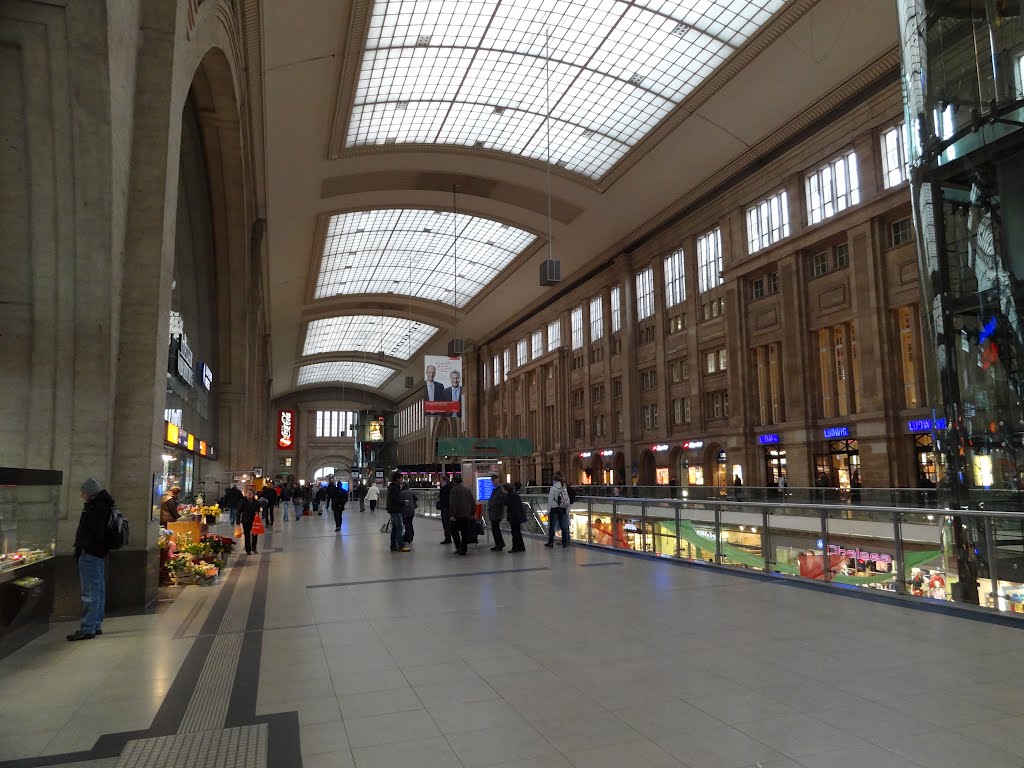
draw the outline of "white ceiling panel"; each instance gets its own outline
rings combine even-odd
[[[307,327],[306,336],[302,354],[306,356],[336,352],[361,352],[374,353],[382,351],[389,356],[408,360],[438,331],[437,327],[408,319],[389,316],[347,315],[311,321]]]
[[[600,178],[785,4],[782,0],[376,0],[347,133],[347,147],[401,143],[476,146],[550,162],[590,178]]]
[[[396,372],[388,367],[372,364],[342,361],[316,363],[303,366],[299,369],[296,385],[300,386],[321,383],[345,383],[375,388],[383,386]]]

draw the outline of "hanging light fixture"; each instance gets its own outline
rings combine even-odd
[[[550,60],[549,33],[546,28],[545,33],[545,97],[546,165],[547,214],[548,222],[548,258],[543,260],[540,264],[539,278],[541,286],[548,287],[555,285],[561,281],[560,261],[553,257],[552,193],[551,188],[551,154],[550,121],[551,117],[550,104]]]
[[[453,184],[453,204],[452,208],[453,216],[453,245],[452,249],[454,266],[453,285],[454,298],[453,303],[453,336],[448,346],[448,357],[461,357],[464,352],[464,339],[458,336],[458,259],[457,255],[458,233],[457,206],[457,188]]]

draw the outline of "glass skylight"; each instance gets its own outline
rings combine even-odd
[[[444,211],[381,209],[334,215],[329,222],[315,295],[316,300],[342,294],[400,294],[463,307],[536,239],[531,233],[492,220]]]
[[[393,369],[379,365],[357,362],[336,361],[318,363],[302,366],[299,370],[297,380],[297,386],[318,383],[345,383],[377,388],[381,386],[396,373]]]
[[[354,315],[327,318],[311,321],[308,326],[302,356],[336,352],[354,352],[377,353],[383,349],[386,355],[408,361],[438,330],[435,326],[407,319],[388,316]]]
[[[786,0],[447,0],[375,0],[346,141],[347,147],[408,143],[478,146],[547,161],[550,129],[550,162],[591,178],[599,178],[781,8]]]

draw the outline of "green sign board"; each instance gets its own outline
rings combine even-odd
[[[504,439],[474,438],[439,438],[437,442],[437,452],[439,457],[478,458],[490,458],[523,457],[532,455],[534,451],[532,440],[521,438]]]

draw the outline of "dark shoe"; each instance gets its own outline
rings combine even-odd
[[[67,641],[75,641],[93,639],[95,638],[95,634],[85,633],[81,630],[74,631],[74,633],[67,635]]]
[[[455,552],[456,555],[463,556],[467,556],[468,554],[468,550],[459,550]]]
[[[444,545],[451,544],[452,542],[453,541],[449,538],[444,540],[439,544]]]
[[[335,532],[339,532],[341,530],[339,526],[338,528],[335,529]]]
[[[258,554],[258,551],[255,549],[253,549],[252,552],[254,554]]]
[[[544,546],[548,548],[554,547],[553,546],[553,542],[546,542]]]
[[[399,548],[394,546],[391,546],[390,549],[391,552],[395,552],[399,551]]]
[[[248,551],[247,549],[246,553],[247,555],[251,555],[251,551]]]
[[[503,550],[505,548],[496,546],[491,548],[491,551],[495,552],[499,552]]]
[[[101,636],[103,633],[102,629],[97,629],[95,633],[96,636]]]
[[[570,547],[568,543],[564,543],[560,545],[562,546],[560,547],[566,548]]]

